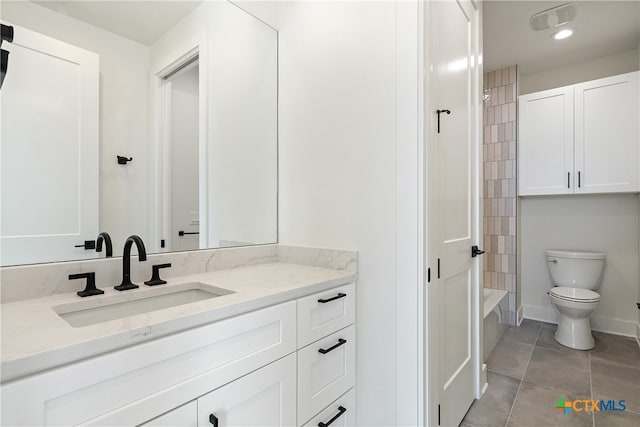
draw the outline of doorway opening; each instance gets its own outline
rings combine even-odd
[[[167,249],[171,251],[179,251],[199,249],[199,226],[200,222],[199,205],[199,103],[199,62],[197,57],[188,63],[164,78],[169,88],[170,128],[167,151],[169,158],[168,164],[171,178],[167,189],[169,194],[169,216],[168,221],[169,232],[167,242]]]

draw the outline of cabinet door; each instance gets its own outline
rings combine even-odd
[[[296,424],[296,357],[294,353],[286,357],[199,398],[198,403],[198,426],[228,427],[239,426],[291,426]]]
[[[184,427],[198,427],[197,418],[197,404],[195,400],[170,411],[152,420],[141,425],[141,427],[173,427],[177,426]]]
[[[587,193],[612,192],[634,192],[640,190],[639,155],[640,121],[638,72],[621,75],[587,82],[575,85],[575,168],[577,176],[576,192]]]
[[[573,166],[573,88],[569,86],[520,96],[518,101],[519,109],[519,145],[518,149],[519,169],[519,195],[536,195],[565,194],[572,193],[574,185]]]

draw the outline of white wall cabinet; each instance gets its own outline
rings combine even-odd
[[[519,196],[539,195],[618,192],[640,192],[640,131],[640,105],[638,81],[639,71],[564,87],[525,95],[519,97]]]
[[[111,425],[142,425],[146,427],[176,426],[213,426],[209,418],[212,413],[220,427],[249,426],[300,426],[318,414],[355,385],[355,329],[353,325],[355,308],[355,285],[350,284],[199,327],[3,384],[1,397],[2,401],[1,425],[23,426],[74,425],[100,426]],[[305,341],[298,342],[297,331],[298,315],[314,324],[314,319],[323,318],[333,325],[316,336],[314,342],[303,348]],[[340,339],[347,340],[317,360],[312,360],[318,351],[340,343]],[[307,384],[305,395],[300,395],[300,384]],[[328,386],[320,389],[316,387],[319,381]]]
[[[519,96],[519,150],[518,154],[519,162],[519,195],[550,194],[566,194],[572,192],[571,177],[573,173],[573,87],[564,87],[526,95]]]
[[[574,85],[575,114],[575,168],[578,181],[575,189],[577,193],[630,192],[640,191],[640,153],[639,149],[640,127],[640,94],[638,84],[639,72],[635,72]]]

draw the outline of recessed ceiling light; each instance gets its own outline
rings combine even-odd
[[[573,30],[569,29],[564,29],[554,33],[551,37],[556,40],[560,40],[565,39],[573,35]]]

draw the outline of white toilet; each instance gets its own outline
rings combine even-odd
[[[600,301],[600,296],[596,291],[599,287],[606,254],[598,252],[572,251],[561,250],[546,250],[547,263],[554,286],[549,293],[552,302],[559,312],[558,326],[555,336],[556,341],[567,347],[583,350],[588,350],[594,348],[594,340],[591,333],[589,317]]]

